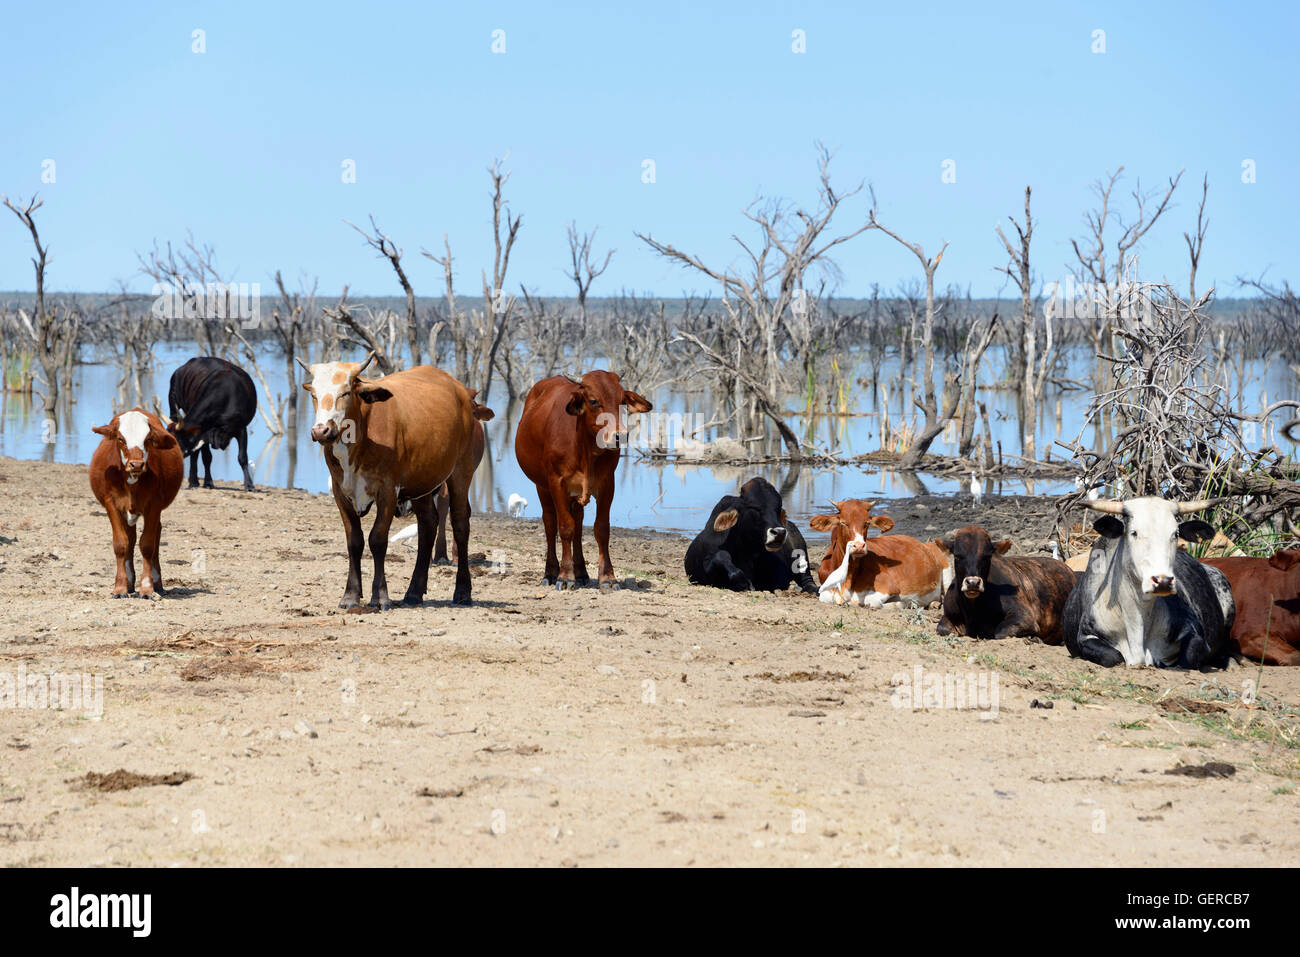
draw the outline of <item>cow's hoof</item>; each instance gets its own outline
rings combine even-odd
[[[423,601],[423,596],[410,594],[409,593],[403,597],[401,604],[410,607],[415,607],[421,605]]]
[[[393,603],[387,596],[377,601],[372,599],[370,603],[370,607],[375,608],[380,611],[386,611],[391,609],[394,607]]]
[[[130,593],[128,592],[114,592],[109,596],[114,599],[123,599],[129,597]]]
[[[443,566],[449,566],[453,564],[445,555],[441,557],[436,557],[432,560],[434,565]]]
[[[557,581],[556,577],[549,575],[545,575],[540,583],[543,586],[550,586],[555,585]]]
[[[558,591],[570,590],[576,587],[573,579],[565,578],[557,578],[555,581],[555,586]]]
[[[252,492],[256,490],[254,485],[249,484],[245,484],[244,490],[248,492]]]
[[[463,590],[457,589],[453,596],[452,603],[459,606],[470,606],[473,604],[470,589]]]
[[[360,601],[358,597],[345,596],[338,604],[338,608],[345,610],[350,610],[356,608],[360,605]]]
[[[215,489],[216,487],[214,483],[210,481],[205,481],[203,487],[206,489]]]
[[[613,591],[618,589],[618,582],[614,580],[604,580],[599,583],[599,587],[601,591]]]

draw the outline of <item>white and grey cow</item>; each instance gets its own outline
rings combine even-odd
[[[1116,665],[1197,668],[1223,663],[1236,610],[1226,577],[1217,569],[1204,565],[1178,547],[1178,540],[1203,541],[1213,536],[1214,528],[1201,520],[1181,521],[1179,517],[1209,507],[1211,501],[1172,502],[1155,496],[1121,501],[1086,501],[1087,508],[1106,513],[1093,524],[1101,536],[1064,608],[1063,638],[1071,654],[1108,667]]]

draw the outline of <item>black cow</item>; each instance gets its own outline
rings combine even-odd
[[[817,594],[818,588],[809,572],[806,543],[797,527],[786,519],[780,493],[762,477],[754,477],[742,486],[739,495],[724,496],[715,507],[706,525],[689,546],[685,558],[685,569],[691,583],[740,591],[755,590],[771,591],[785,589],[794,581],[804,592]]]
[[[252,491],[254,486],[247,455],[248,426],[256,413],[257,397],[253,381],[243,369],[224,359],[208,356],[191,358],[174,372],[170,380],[169,401],[171,422],[167,428],[176,438],[184,454],[190,457],[189,487],[198,487],[198,459],[201,451],[205,473],[204,488],[214,488],[211,472],[212,449],[225,450],[233,437],[238,440],[238,461],[243,471],[245,489]]]
[[[1066,563],[1052,558],[1005,556],[1012,544],[1008,539],[994,544],[986,530],[978,526],[967,526],[956,531],[946,539],[934,540],[940,549],[952,555],[953,577],[943,599],[943,613],[936,630],[941,635],[955,633],[985,639],[1013,636],[1036,636],[1049,645],[1061,644],[1063,610],[1075,584],[1076,576]]]

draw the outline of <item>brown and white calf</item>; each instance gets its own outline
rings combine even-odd
[[[144,567],[139,589],[142,598],[164,593],[159,555],[161,532],[161,513],[176,497],[183,479],[184,457],[177,442],[157,416],[139,408],[115,415],[110,424],[92,429],[103,438],[91,457],[89,477],[92,494],[105,507],[112,529],[116,574],[111,597],[122,598],[136,591],[134,556],[138,523],[143,519],[143,529],[139,541]]]
[[[409,503],[418,523],[417,558],[403,604],[420,605],[426,590],[428,568],[435,541],[435,494],[444,481],[448,488],[453,535],[458,549],[458,566],[453,603],[471,604],[471,582],[468,564],[469,486],[474,469],[473,442],[476,420],[491,419],[492,411],[475,403],[471,391],[447,373],[429,366],[419,366],[378,379],[360,378],[374,356],[362,363],[333,362],[304,365],[311,379],[303,387],[312,395],[316,414],[310,437],[321,446],[331,477],[332,492],[345,528],[349,562],[348,578],[340,608],[351,608],[361,603],[361,557],[365,544],[360,519],[374,507],[377,513],[368,539],[374,563],[370,605],[382,609],[392,608],[384,571],[391,524],[399,504]]]
[[[819,568],[820,601],[880,608],[887,602],[902,601],[922,605],[938,600],[950,579],[950,560],[932,543],[901,535],[883,535],[867,539],[870,527],[887,533],[895,525],[891,517],[870,515],[874,503],[860,500],[831,502],[837,509],[837,514],[813,516],[809,524],[812,529],[831,532],[831,545]]]

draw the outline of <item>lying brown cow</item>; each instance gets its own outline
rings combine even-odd
[[[434,494],[445,481],[448,485],[453,533],[458,549],[458,568],[452,602],[465,605],[471,604],[471,582],[468,564],[469,505],[468,490],[474,468],[472,448],[476,419],[492,418],[491,411],[475,403],[469,390],[448,374],[430,366],[420,366],[371,381],[359,377],[373,359],[373,353],[363,364],[334,362],[304,365],[312,379],[303,386],[313,397],[316,414],[311,436],[322,448],[331,477],[331,488],[345,528],[350,568],[340,608],[357,607],[361,598],[361,557],[365,544],[360,519],[374,506],[377,514],[368,539],[375,566],[370,605],[382,609],[391,608],[384,567],[391,523],[399,503],[409,503],[418,520],[417,561],[403,603],[420,605],[427,587],[427,573],[436,535]]]
[[[106,509],[113,533],[113,547],[116,559],[116,575],[111,597],[122,598],[135,591],[136,579],[134,564],[137,525],[142,517],[144,525],[140,538],[140,550],[144,565],[139,594],[145,598],[164,593],[159,552],[161,533],[161,512],[175,499],[183,479],[184,457],[177,442],[157,416],[139,408],[116,415],[108,425],[93,428],[103,438],[93,454],[89,469],[90,486],[95,497]]]
[[[1266,664],[1300,665],[1300,548],[1277,551],[1271,558],[1247,557],[1208,558],[1201,561],[1220,570],[1228,580],[1236,608],[1236,615],[1229,639],[1237,645],[1242,655]]]
[[[582,551],[581,538],[584,508],[595,495],[597,510],[593,528],[600,559],[598,580],[600,588],[614,588],[615,580],[608,548],[610,526],[609,515],[615,488],[615,469],[620,456],[619,439],[626,434],[625,414],[651,412],[652,404],[638,394],[624,389],[617,374],[601,370],[585,373],[580,382],[560,375],[539,381],[530,389],[515,435],[515,451],[523,473],[536,485],[547,541],[547,555],[543,584],[563,589],[590,583]],[[557,531],[562,544],[562,558],[557,560],[555,542]]]
[[[836,515],[815,515],[809,523],[814,530],[831,532],[831,545],[820,566],[820,601],[840,604],[849,603],[878,609],[887,602],[903,601],[925,606],[940,597],[946,582],[947,558],[935,545],[902,535],[882,535],[868,540],[867,533],[873,527],[887,533],[895,523],[887,516],[870,515],[874,503],[856,499],[830,503],[838,509]]]
[[[985,529],[973,525],[959,529],[947,538],[934,541],[941,550],[953,556],[953,578],[944,596],[943,614],[936,628],[939,635],[957,634],[986,639],[1014,636],[1036,636],[1049,646],[1062,642],[1062,613],[1076,581],[1075,572],[1062,561],[1043,557],[1005,556],[1012,544],[1010,539],[994,543]]]

